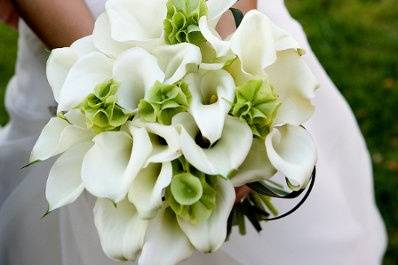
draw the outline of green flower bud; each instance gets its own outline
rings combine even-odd
[[[237,86],[235,100],[231,112],[232,115],[240,118],[246,121],[251,128],[255,136],[263,138],[268,134],[278,109],[281,103],[270,84],[266,81],[260,80],[251,80],[238,87]]]
[[[172,117],[178,113],[187,111],[189,105],[191,101],[191,95],[189,90],[187,84],[183,82],[179,82],[175,84],[163,84],[157,81],[151,89],[148,96],[144,99],[140,100],[138,107],[138,113],[140,117],[144,120],[148,122],[157,122],[168,125],[171,124]]]
[[[115,80],[110,80],[98,85],[95,89],[93,93],[89,94],[85,100],[79,105],[79,107],[86,118],[87,127],[98,133],[105,131],[114,130],[125,124],[132,115],[131,113],[127,112],[116,103],[116,93],[119,85]]]
[[[174,44],[186,42],[197,44],[205,41],[200,31],[198,24],[200,17],[207,15],[208,10],[205,0],[169,0],[167,3],[167,15],[164,21],[164,25],[165,39],[166,43],[170,44]]]
[[[207,176],[203,173],[196,170],[189,165],[187,167],[187,162],[183,158],[173,162],[173,170],[176,174],[173,176],[171,184],[166,190],[165,198],[167,202],[176,215],[194,224],[202,222],[208,219],[211,215],[216,205],[216,190],[212,187],[211,178],[216,176]],[[178,172],[181,170],[188,170],[188,172]],[[175,164],[179,164],[177,168]]]

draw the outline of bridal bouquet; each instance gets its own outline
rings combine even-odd
[[[123,261],[138,259],[140,265],[173,265],[189,257],[194,251],[213,252],[222,246],[233,226],[237,225],[241,233],[245,233],[245,220],[249,220],[257,230],[261,230],[260,221],[279,217],[270,200],[271,197],[293,198],[299,195],[313,179],[316,160],[315,144],[303,125],[315,111],[311,101],[318,83],[301,56],[305,53],[291,36],[272,22],[266,15],[254,10],[244,16],[239,10],[231,8],[236,0],[108,0],[104,13],[97,18],[93,35],[78,40],[69,47],[53,50],[47,62],[47,77],[58,105],[57,113],[44,128],[31,154],[31,163],[58,156],[49,174],[46,190],[49,212],[74,202],[84,190],[96,197],[94,220],[104,252],[111,258]],[[223,40],[214,29],[221,15],[231,9],[238,29]]]

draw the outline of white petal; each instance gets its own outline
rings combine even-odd
[[[154,135],[151,139],[153,149],[151,155],[147,160],[146,165],[150,163],[159,163],[168,162],[177,159],[181,155],[178,130],[177,132],[175,126],[171,126],[154,123],[148,123],[143,121],[139,119],[136,119],[131,123],[135,126],[139,127],[144,128],[150,133]],[[158,140],[157,137],[161,137],[167,143],[166,145]]]
[[[148,222],[148,221],[140,219],[135,208],[127,199],[119,203],[115,206],[110,200],[104,199],[97,199],[94,209],[94,217],[95,225],[97,229],[103,250],[107,256],[113,259],[123,261],[129,260],[134,261],[137,257],[143,245]]]
[[[93,139],[95,144],[87,153],[83,161],[82,172],[82,179],[87,190],[95,196],[102,198],[109,198],[115,202],[119,202],[124,199],[134,179],[143,166],[152,149],[148,135],[144,129],[138,128],[131,128],[133,139],[124,131],[114,132],[105,132],[98,135]]]
[[[72,48],[68,47],[66,48],[60,48],[52,50],[47,62],[46,71],[46,75],[49,83],[52,89],[55,100],[59,103],[59,94],[71,67],[75,63],[78,58],[77,54],[75,52]]]
[[[174,214],[170,209],[164,209],[159,212],[157,217],[150,222],[141,255],[138,262],[139,265],[174,265],[191,256],[194,250],[194,249],[186,236],[181,230]]]
[[[201,32],[205,39],[209,42],[216,52],[218,58],[219,57],[227,55],[230,49],[230,41],[225,41],[221,39],[221,38],[215,29],[211,28],[208,24],[207,17],[203,16],[202,16],[199,21],[199,27]]]
[[[301,57],[293,50],[288,50],[283,52],[279,52],[277,61],[265,70],[271,83],[279,97],[282,103],[277,113],[274,123],[276,125],[290,124],[295,125],[299,125],[308,120],[314,111],[314,107],[310,100],[314,97],[314,91],[318,88],[318,83],[314,75]]]
[[[304,54],[305,52],[301,47],[297,41],[288,33],[283,29],[271,22],[272,25],[273,35],[275,45],[275,49],[278,51],[282,51],[290,49],[294,49],[299,51],[300,54]]]
[[[202,76],[198,74],[189,74],[184,80],[188,85],[192,95],[192,101],[188,111],[191,113],[203,136],[209,140],[212,144],[220,138],[224,127],[224,122],[234,100],[235,92],[235,84],[231,75],[224,70],[220,70],[216,71],[210,71]],[[216,96],[217,101],[213,103],[210,102],[212,97]]]
[[[181,228],[190,240],[197,250],[208,253],[209,252],[213,252],[220,248],[225,241],[227,233],[227,221],[235,201],[235,192],[232,183],[228,180],[223,179],[219,177],[217,177],[215,188],[217,192],[216,202],[216,206],[212,214],[209,219],[196,225],[191,224],[190,222],[178,217],[178,222]]]
[[[276,51],[273,36],[273,31],[271,21],[262,13],[256,10],[250,10],[244,17],[240,25],[231,38],[231,49],[239,58],[242,64],[242,70],[247,73],[255,75],[258,74],[262,74],[264,68],[272,64],[276,59]]]
[[[80,128],[87,129],[86,119],[84,115],[81,111],[80,109],[73,109],[64,114],[65,117],[69,123]]]
[[[306,184],[310,177],[316,162],[316,147],[309,133],[303,128],[299,126],[285,125],[285,126],[273,129],[267,137],[265,142],[267,153],[272,165],[278,170],[286,176],[293,185],[302,187]]]
[[[124,51],[133,46],[133,44],[124,42],[119,42],[112,39],[111,34],[111,29],[109,20],[107,14],[103,13],[96,20],[93,32],[93,40],[95,45],[97,49],[111,57],[115,58]]]
[[[91,139],[92,135],[88,131],[78,127],[70,125],[67,121],[57,117],[55,117],[50,119],[50,120],[43,129],[32,151],[30,158],[30,162],[39,161],[45,160],[51,157],[59,154],[65,151],[69,148],[74,145]]]
[[[157,48],[153,50],[153,54],[157,57],[160,67],[164,71],[165,75],[165,82],[170,84],[178,81],[184,77],[187,73],[192,72],[197,70],[200,63],[202,59],[201,53],[199,47],[196,46],[189,43],[182,43],[174,45],[164,45]]]
[[[63,111],[71,109],[81,103],[89,94],[93,92],[95,87],[99,84],[112,78],[112,60],[103,54],[98,52],[92,52],[80,58],[71,68],[60,93],[58,111]]]
[[[250,151],[248,155],[243,163],[239,168],[238,172],[230,179],[235,187],[238,187],[255,181],[267,179],[273,176],[276,172],[275,168],[271,164],[266,153],[265,144],[264,140],[254,138]]]
[[[237,0],[209,0],[207,1],[208,11],[208,18],[213,21],[212,24],[217,24],[218,20],[224,12],[225,12],[237,2]]]
[[[66,205],[74,202],[83,191],[85,189],[81,179],[81,167],[83,158],[87,151],[91,148],[92,144],[91,142],[86,142],[77,145],[69,149],[58,158],[51,169],[47,180],[46,191],[46,198],[49,204],[49,212]]]
[[[111,25],[111,35],[113,39],[120,42],[131,41],[147,41],[161,38],[163,31],[163,21],[165,18],[167,13],[166,0],[151,0],[147,1],[135,0],[109,0],[106,4],[106,9]]]
[[[140,217],[146,219],[155,217],[157,213],[157,210],[161,208],[163,201],[162,203],[163,190],[170,184],[172,177],[172,166],[170,162],[166,162],[162,164],[150,164],[145,168],[141,170],[135,179],[130,189],[128,196],[129,200],[136,206]]]
[[[180,140],[182,152],[185,157],[194,167],[203,172],[210,175],[219,175],[227,177],[242,164],[250,149],[253,137],[250,127],[244,122],[234,117],[227,116],[223,132],[221,137],[215,145],[209,148],[201,148],[194,140],[198,131],[188,133],[185,127],[192,128],[193,120],[179,126],[180,134]],[[186,113],[181,113],[177,115],[190,115]]]
[[[127,110],[134,111],[137,107],[140,99],[144,98],[145,94],[153,85],[157,81],[163,82],[164,78],[164,74],[160,68],[155,57],[143,49],[138,47],[136,48],[132,48],[121,54],[115,62],[114,69],[113,71],[115,80],[119,82],[120,86],[117,93],[118,97],[118,104]]]
[[[73,43],[72,43],[71,47],[75,52],[78,56],[79,58],[91,52],[98,51],[94,46],[93,37],[94,36],[91,35],[84,37],[77,40]]]

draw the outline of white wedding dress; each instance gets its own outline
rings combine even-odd
[[[276,23],[290,32],[307,50],[305,58],[322,85],[315,98],[316,113],[307,127],[317,141],[319,158],[317,166],[317,179],[313,192],[303,206],[294,214],[284,219],[264,224],[261,235],[249,228],[248,235],[242,237],[235,231],[229,241],[217,252],[209,255],[197,254],[181,264],[190,265],[294,265],[373,265],[380,264],[385,248],[386,238],[385,230],[374,200],[371,164],[365,143],[351,110],[312,53],[300,25],[290,17],[282,0],[259,0],[259,10],[271,17]],[[45,76],[45,63],[48,51],[22,21],[20,25],[19,50],[15,77],[10,81],[6,99],[6,105],[11,117],[10,123],[0,131],[0,265],[108,265],[119,264],[108,259],[102,252],[93,222],[92,209],[93,201],[86,193],[76,202],[43,219],[40,218],[46,210],[46,202],[44,196],[45,181],[52,161],[20,169],[28,160],[29,153],[41,129],[50,117],[49,106],[54,105],[52,95]],[[105,0],[87,0],[95,16],[102,11]],[[293,207],[293,202],[276,201],[281,210]]]

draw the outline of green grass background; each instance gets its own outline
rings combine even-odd
[[[389,234],[389,246],[383,265],[398,265],[398,111],[398,0],[285,0],[292,15],[302,23],[314,51],[330,76],[347,99],[352,107],[367,141],[373,160],[375,176],[375,186],[378,205],[384,218]],[[3,98],[7,82],[13,73],[15,65],[17,33],[4,25],[0,24],[0,124],[6,124],[8,117],[4,109]]]

